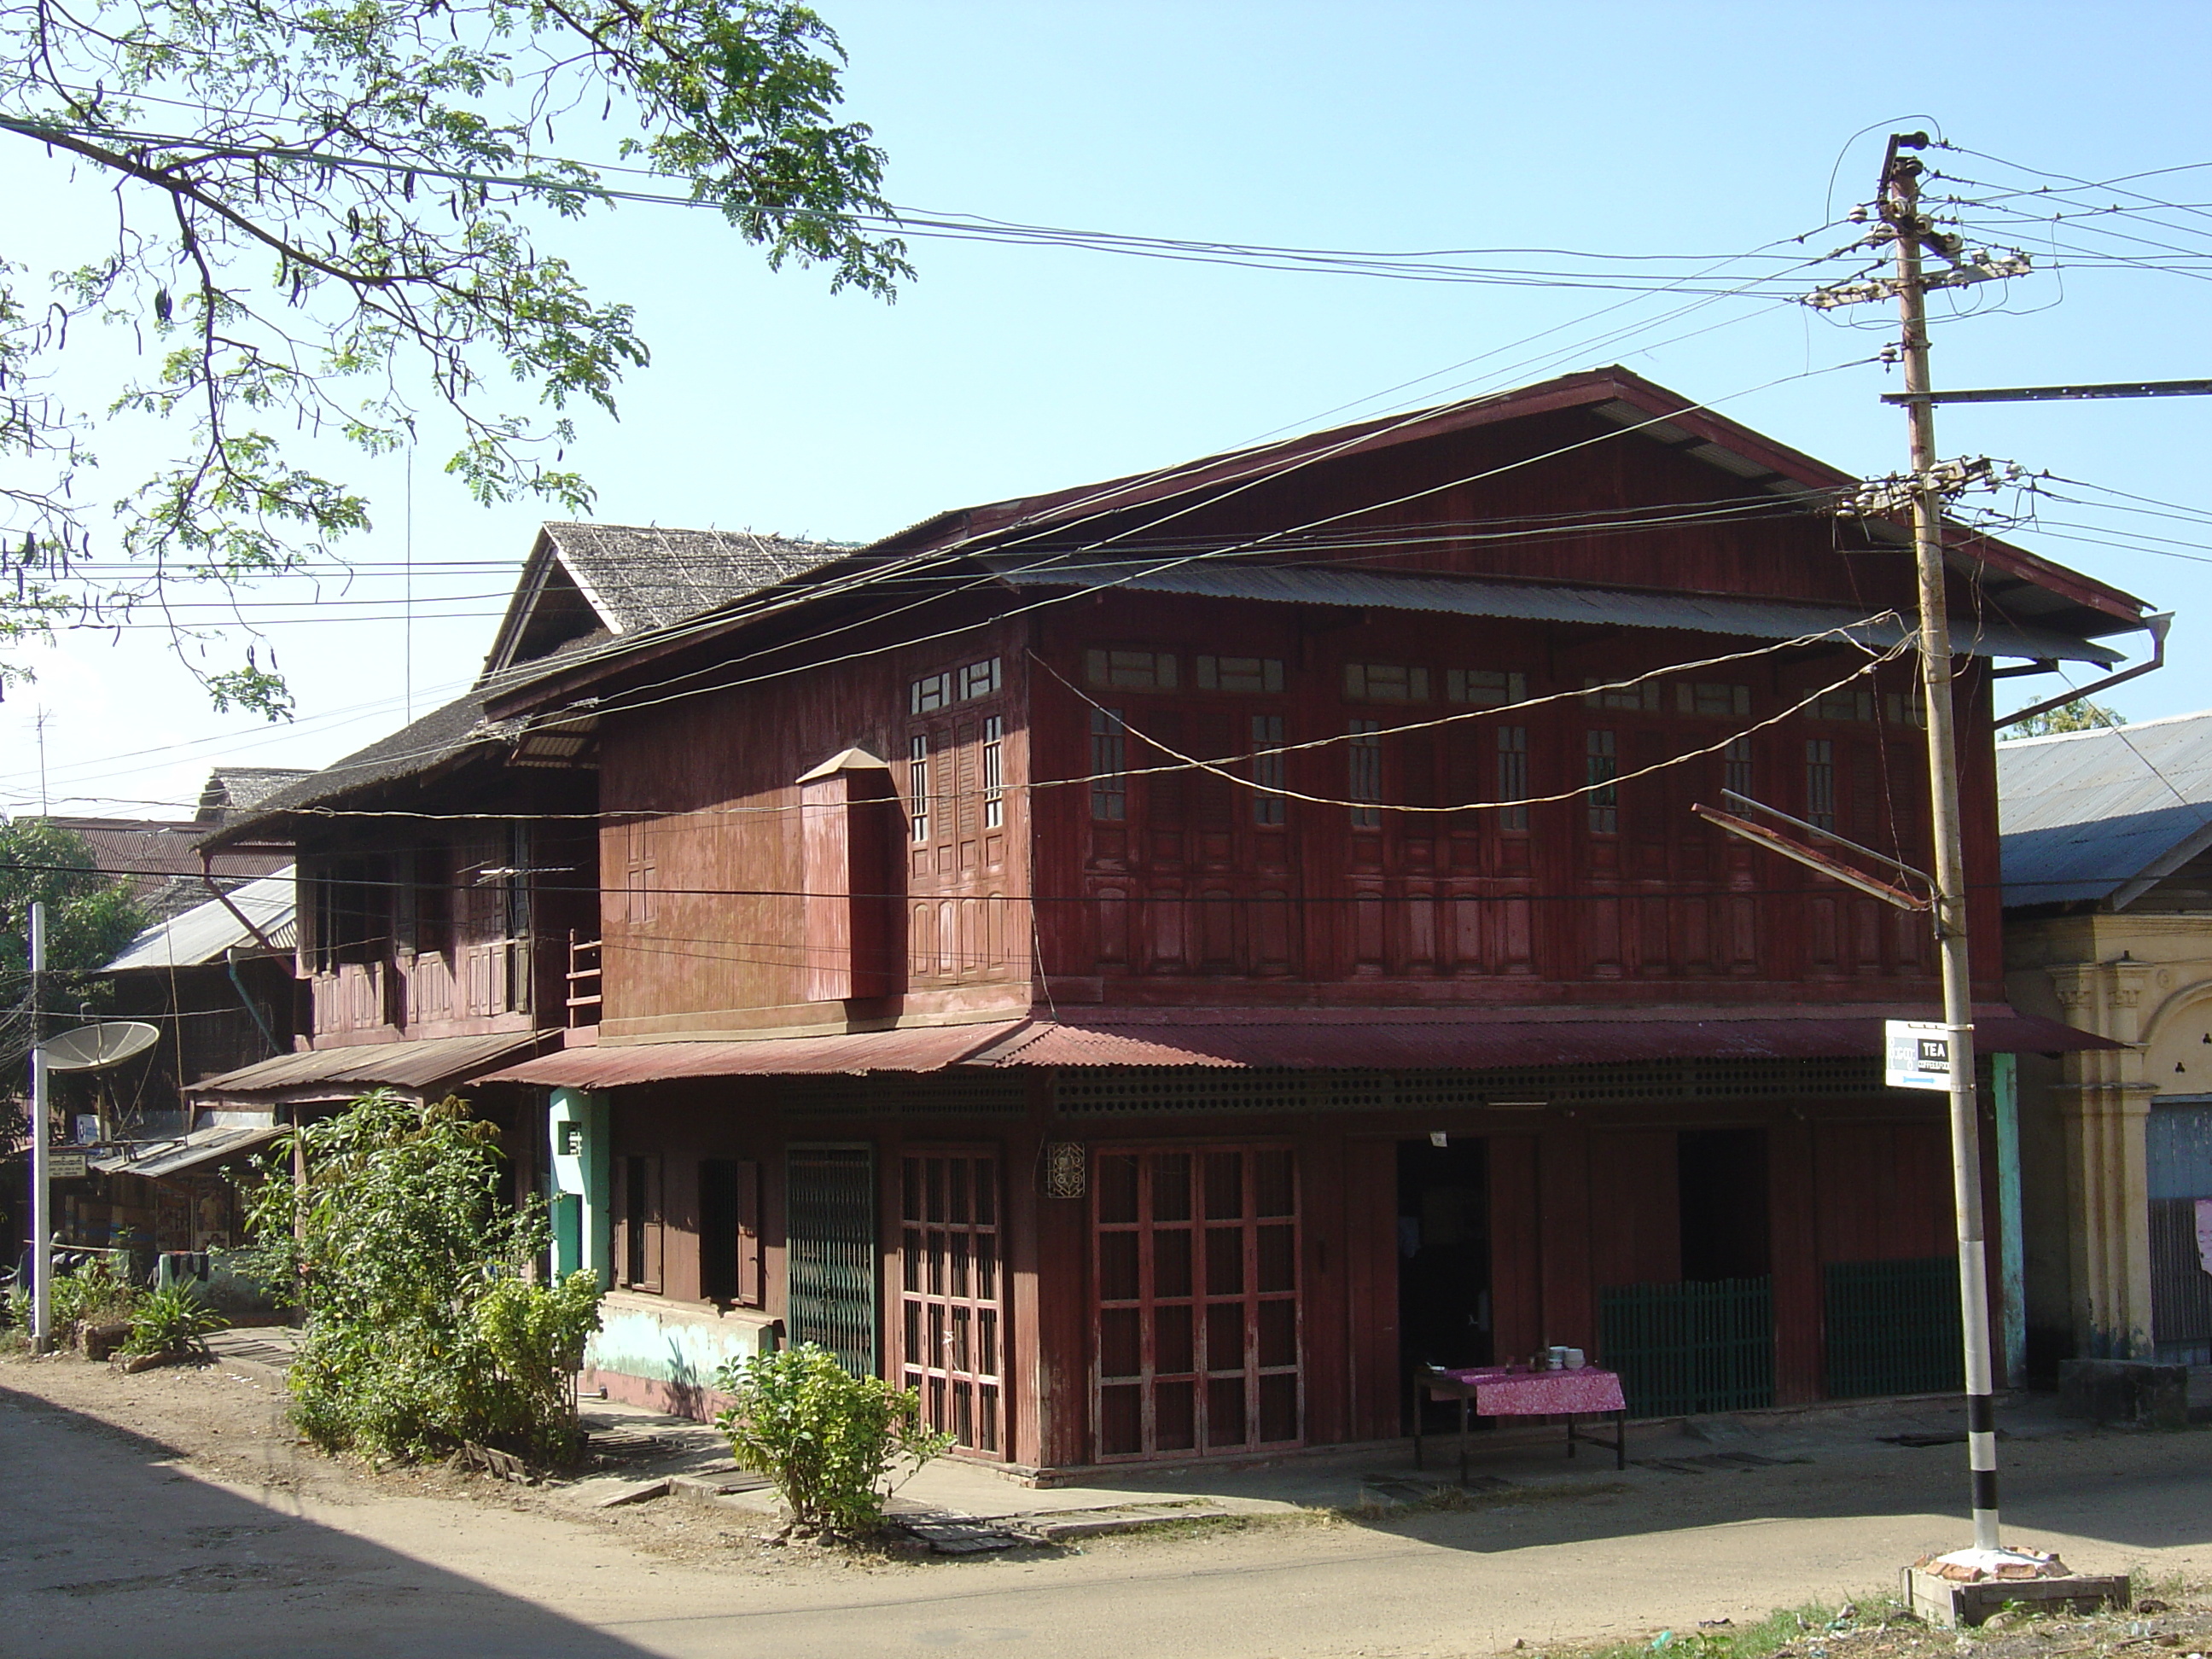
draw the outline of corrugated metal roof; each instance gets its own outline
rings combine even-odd
[[[262,948],[253,934],[222,901],[210,899],[167,921],[143,930],[102,971],[119,972],[195,966],[218,961],[232,948]],[[270,875],[240,887],[228,895],[229,901],[278,946],[288,950],[295,943],[296,888],[293,866],[287,866]]]
[[[283,1126],[264,1126],[209,1127],[194,1130],[179,1139],[135,1147],[127,1152],[93,1156],[87,1161],[91,1168],[105,1173],[124,1173],[148,1179],[178,1175],[246,1153],[270,1141],[284,1132]]]
[[[2112,898],[2124,904],[2140,888],[2212,842],[2212,710],[2118,727],[1997,744],[2004,904],[2008,906]]]
[[[1864,1057],[1881,1054],[1884,1018],[1929,1018],[1930,1007],[1833,1011],[1816,1017],[1712,1012],[1710,1018],[1587,1017],[1574,1020],[1516,1020],[1466,1014],[1427,1018],[1413,1010],[1327,1011],[1347,1018],[1316,1018],[1317,1011],[1256,1011],[1221,1020],[1120,1022],[1105,1018],[1037,1023],[970,1063],[1008,1066],[1196,1066],[1311,1069],[1474,1070],[1689,1059],[1804,1059]],[[1976,1012],[1976,1042],[1985,1052],[2061,1052],[2117,1046],[2100,1037],[2005,1008]]]
[[[1119,1011],[1107,1015],[746,1042],[667,1042],[559,1050],[485,1076],[482,1080],[603,1090],[689,1077],[933,1072],[957,1067],[1099,1066],[1287,1067],[1299,1069],[1483,1069],[1678,1059],[1778,1059],[1877,1056],[1883,1018],[1930,1017],[1930,1008],[1914,1005],[1807,1015],[1692,1008],[1507,1019],[1457,1011],[1388,1009]],[[1996,1006],[1977,1010],[1977,1042],[1988,1052],[2057,1052],[2113,1046],[2103,1038]]]
[[[194,1097],[284,1091],[325,1085],[389,1085],[422,1089],[441,1083],[478,1080],[482,1073],[540,1041],[541,1033],[527,1032],[355,1045],[292,1053],[199,1081],[187,1091]]]
[[[1023,1021],[737,1042],[674,1042],[570,1048],[544,1055],[489,1075],[481,1080],[599,1089],[683,1079],[762,1075],[934,1072],[959,1062],[972,1053],[1000,1042],[1021,1029]]]
[[[1437,612],[1553,623],[1585,623],[1784,640],[1833,630],[1880,649],[1914,636],[1911,620],[1896,613],[1867,623],[1865,611],[1849,606],[1678,592],[1653,592],[1431,576],[1387,575],[1368,571],[1199,558],[1066,563],[1000,556],[983,561],[1018,587],[1122,587],[1203,597]],[[2124,653],[2069,635],[1961,615],[1953,618],[1954,648],[1975,655],[2117,663]]]

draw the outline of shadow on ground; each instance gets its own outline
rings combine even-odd
[[[345,1656],[347,1659],[465,1653],[474,1659],[633,1659],[645,1651],[436,1565],[297,1515],[290,1492],[274,1487],[257,1502],[185,1472],[177,1449],[7,1389],[0,1389],[0,1462],[10,1517],[0,1553],[0,1651],[90,1659],[158,1653],[167,1658]]]

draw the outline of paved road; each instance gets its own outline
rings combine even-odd
[[[1951,1449],[1850,1446],[1804,1464],[1696,1478],[1637,1470],[1611,1491],[1375,1528],[1324,1526],[1121,1544],[1057,1559],[940,1561],[866,1571],[761,1572],[742,1563],[716,1570],[643,1553],[594,1522],[340,1483],[220,1482],[194,1471],[168,1447],[0,1389],[0,1654],[77,1658],[442,1656],[568,1658],[937,1655],[950,1650],[1060,1659],[1145,1659],[1145,1656],[1461,1655],[1685,1623],[1882,1586],[1916,1554],[1960,1541],[1961,1524],[1939,1512],[1958,1484]],[[2085,1568],[2212,1568],[2211,1434],[2054,1440],[2013,1450],[2012,1534],[2061,1551]]]

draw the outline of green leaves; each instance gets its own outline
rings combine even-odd
[[[127,884],[97,870],[92,849],[81,836],[42,818],[23,817],[0,824],[0,983],[9,987],[9,999],[16,1000],[28,966],[29,912],[34,901],[47,905],[48,969],[60,982],[52,1002],[67,1005],[92,995],[96,988],[88,977],[118,953],[146,923],[146,915],[132,898]]]
[[[890,1475],[902,1464],[908,1477],[949,1448],[951,1439],[922,1426],[919,1395],[874,1377],[856,1377],[844,1370],[830,1351],[817,1345],[804,1344],[722,1367],[715,1384],[735,1402],[715,1420],[731,1443],[735,1461],[774,1482],[799,1532],[862,1535],[880,1527],[884,1503],[895,1486]]]
[[[210,1354],[205,1334],[223,1327],[228,1322],[182,1283],[155,1289],[138,1300],[131,1313],[131,1328],[122,1350],[128,1356],[169,1354],[205,1358]]]
[[[505,1203],[495,1130],[454,1099],[422,1106],[379,1090],[335,1117],[301,1126],[263,1164],[247,1219],[265,1259],[295,1285],[309,1316],[308,1334],[289,1376],[296,1421],[318,1444],[382,1457],[438,1455],[466,1439],[557,1462],[574,1449],[578,1436],[568,1385],[597,1322],[599,1285],[588,1272],[549,1285],[527,1283],[520,1274],[548,1242],[543,1208],[534,1200],[519,1211]],[[307,1175],[295,1176],[295,1142]]]
[[[128,328],[159,352],[98,406],[177,422],[177,457],[127,495],[122,539],[143,577],[40,583],[0,550],[0,630],[48,628],[70,603],[113,617],[183,579],[228,586],[335,557],[333,544],[369,522],[360,492],[288,458],[276,431],[326,434],[374,455],[437,428],[453,433],[446,469],[486,503],[533,496],[579,513],[591,498],[582,477],[540,459],[574,437],[560,412],[578,398],[611,414],[624,376],[649,361],[629,307],[594,298],[552,241],[568,223],[610,204],[600,171],[555,153],[555,121],[573,141],[594,112],[618,134],[614,153],[682,184],[776,266],[827,266],[831,283],[890,300],[912,273],[902,243],[862,228],[892,212],[881,191],[885,157],[866,125],[837,121],[843,51],[810,8],[769,0],[410,0],[327,4],[302,0],[114,0],[64,13],[38,0],[0,0],[0,57],[13,90],[0,135],[22,140],[19,166],[43,157],[106,176],[122,222],[111,250],[54,279],[51,301],[18,297],[20,265],[0,264],[0,453],[43,466],[45,484],[0,482],[0,550],[22,531],[74,548],[93,532],[72,481],[91,460],[76,445],[90,424],[51,389],[19,395],[55,364],[71,325],[90,319]],[[206,675],[217,702],[284,712],[264,682]],[[0,249],[51,266],[46,249]]]

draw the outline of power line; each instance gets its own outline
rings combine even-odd
[[[1606,271],[1605,262],[1711,264],[1713,255],[1612,255],[1547,248],[1443,249],[1393,252],[1297,247],[1143,235],[898,209],[888,215],[844,213],[812,216],[874,234],[1075,248],[1158,259],[1435,283],[1696,293],[1686,276],[1657,281],[1631,270]],[[568,171],[500,173],[266,143],[230,144],[200,136],[133,131],[53,118],[0,115],[0,129],[33,138],[69,137],[191,154],[191,161],[290,162],[320,173],[367,173],[395,179],[435,179],[557,198],[580,198],[723,211],[720,202],[702,196],[619,188],[578,177],[578,173],[634,170],[596,167],[564,158],[530,158],[537,166]],[[1559,256],[1583,264],[1562,269],[1468,265],[1440,262],[1472,256]],[[1704,291],[1723,295],[1742,294],[1760,284],[1790,285],[1788,274],[1780,272]]]
[[[1176,763],[1060,778],[1004,781],[998,788],[1007,795],[1094,783],[1109,777],[1122,779],[1204,769],[1351,744],[1362,736],[1390,738],[1470,721],[1504,720],[1556,702],[1578,701],[1643,687],[1651,681],[1696,673],[1829,641],[1851,643],[1873,659],[1796,706],[1802,708],[1894,659],[1897,648],[1879,654],[1851,638],[1849,630],[1902,617],[1893,610],[1870,614],[1851,623],[1747,649],[1664,665],[1621,679],[1589,684],[1502,704],[1483,705],[1362,734],[1344,732],[1204,759],[1178,757]],[[775,817],[802,812],[808,809],[796,802],[767,805],[712,805],[683,809],[678,813],[651,808],[559,811],[457,812],[404,808],[364,809],[309,805],[271,809],[290,817],[321,820],[398,820],[416,823],[513,823],[524,815],[532,822],[585,823],[634,822],[671,817]],[[1176,752],[1125,721],[1127,732],[1166,753]],[[955,792],[934,791],[922,798],[933,804],[961,798]],[[1724,744],[1772,722],[1768,720],[1732,734]],[[1493,805],[1523,805],[1549,798],[1527,798]],[[1462,808],[1389,808],[1385,810],[1457,811]],[[1070,684],[1031,653],[1054,679]],[[1089,696],[1071,686],[1088,703]]]

